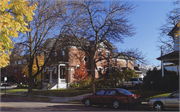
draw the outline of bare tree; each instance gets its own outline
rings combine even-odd
[[[63,46],[63,40],[68,37],[66,37],[62,36],[65,35],[68,30],[66,25],[63,20],[60,16],[61,15],[66,15],[68,9],[67,6],[67,2],[69,1],[57,1],[37,0],[39,1],[31,0],[33,1],[29,1],[32,5],[34,2],[38,2],[37,10],[35,11],[35,15],[32,22],[29,22],[28,28],[29,28],[32,30],[21,36],[22,38],[18,44],[19,46],[23,46],[22,52],[24,56],[25,55],[28,56],[29,63],[28,64],[29,77],[29,81],[28,92],[30,96],[32,92],[33,83],[33,79],[36,78],[39,73],[41,73],[48,62],[48,61],[56,48],[60,46]],[[37,57],[39,53],[43,53],[48,54],[44,61],[44,65],[43,66],[39,66]],[[32,72],[32,68],[34,61],[35,59],[36,61],[36,65],[38,69],[36,73],[33,76]],[[51,42],[49,41],[50,46],[49,44],[48,48],[43,46],[47,40],[48,39],[52,40]],[[67,16],[64,16],[64,18],[67,18]]]
[[[177,0],[173,2],[173,5],[176,7],[170,11],[166,16],[167,16],[166,21],[166,23],[161,25],[159,29],[160,31],[160,35],[159,40],[158,42],[162,44],[157,46],[160,50],[162,48],[164,52],[164,54],[166,54],[173,51],[174,50],[173,48],[174,38],[173,38],[169,35],[168,35],[169,33],[178,22],[180,18],[180,7],[179,9],[180,1],[178,0]]]
[[[149,63],[148,59],[146,59],[146,54],[144,54],[137,48],[131,48],[129,49],[122,49],[118,51],[121,53],[119,54],[128,58],[128,60],[132,60],[132,58],[135,59],[135,64],[140,64],[138,63],[143,64],[145,65]]]
[[[104,42],[106,40],[110,42],[122,42],[125,37],[133,36],[134,34],[134,28],[132,24],[130,24],[130,22],[127,17],[133,11],[134,7],[130,2],[118,1],[108,1],[88,0],[84,0],[82,1],[72,1],[68,4],[71,6],[70,16],[74,17],[70,20],[68,20],[64,19],[65,23],[69,26],[70,31],[69,33],[73,35],[77,40],[81,47],[91,59],[90,58],[91,64],[92,85],[92,92],[95,93],[95,85],[94,81],[95,77],[95,73],[94,69],[96,65],[95,59],[97,54],[97,52],[100,47],[100,43]],[[88,40],[94,42],[92,43],[91,44],[91,48],[84,46],[83,42],[82,41],[81,42],[79,37],[84,37]],[[113,49],[110,45],[108,49]],[[93,55],[91,55],[92,49],[93,51]]]

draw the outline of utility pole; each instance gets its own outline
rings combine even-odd
[[[164,77],[164,69],[163,58],[161,61],[161,67],[162,73],[162,77]],[[161,47],[161,58],[163,54],[162,47],[161,45]]]

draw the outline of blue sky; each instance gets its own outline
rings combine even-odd
[[[155,66],[159,66],[161,63],[160,61],[156,60],[160,55],[160,51],[157,47],[159,43],[158,44],[158,39],[160,31],[157,29],[164,23],[165,23],[166,18],[166,14],[170,11],[176,7],[174,6],[173,5],[173,1],[169,0],[151,0],[137,1],[130,0],[134,5],[138,5],[137,6],[135,9],[134,13],[129,16],[131,21],[131,23],[133,23],[136,29],[136,33],[133,37],[129,37],[124,39],[124,43],[116,43],[115,46],[119,49],[138,48],[144,54],[146,54],[146,58],[149,59],[149,65]]]

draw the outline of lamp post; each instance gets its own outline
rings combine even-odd
[[[6,94],[6,85],[7,77],[4,77],[5,87],[5,96]]]

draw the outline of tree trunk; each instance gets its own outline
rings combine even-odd
[[[94,60],[92,60],[91,63],[91,73],[92,79],[91,77],[92,85],[92,92],[94,95],[96,91],[95,90],[95,80],[94,82],[95,78],[94,63]]]
[[[32,94],[33,89],[32,91],[33,88],[33,82],[32,69],[31,62],[28,67],[29,73],[29,78],[28,91],[28,96],[31,96]]]
[[[33,86],[33,81],[32,77],[29,77],[28,92],[28,96],[31,96],[33,91],[32,92]]]

